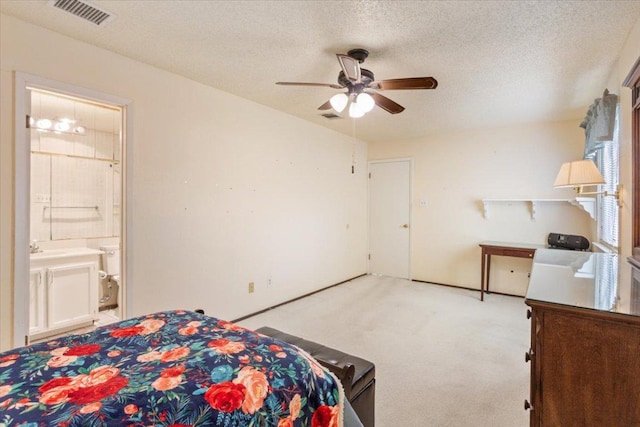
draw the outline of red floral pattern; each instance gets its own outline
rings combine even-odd
[[[59,377],[48,381],[39,387],[38,390],[41,394],[39,398],[40,402],[46,405],[54,405],[70,401],[75,404],[82,404],[94,402],[101,400],[117,392],[127,384],[128,380],[118,375],[120,369],[102,366],[93,370],[87,375],[82,374],[72,377]]]
[[[81,356],[93,354],[101,350],[101,346],[97,344],[87,344],[83,345],[71,348],[63,353],[64,356]]]
[[[111,336],[117,338],[122,338],[134,336],[139,335],[144,331],[144,328],[140,326],[134,326],[130,327],[126,327],[114,330],[111,332]]]
[[[225,382],[218,384],[212,385],[206,392],[204,396],[206,401],[210,404],[212,408],[225,412],[231,412],[241,407],[243,401],[245,396],[246,390],[245,386],[241,384],[235,384],[232,382]]]
[[[330,407],[325,405],[321,405],[313,414],[311,426],[314,427],[338,427],[339,412],[337,407]]]

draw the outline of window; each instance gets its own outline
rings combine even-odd
[[[604,256],[596,257],[595,274],[595,307],[602,310],[614,310],[616,306],[618,294],[618,285],[618,262],[611,262],[610,258]]]
[[[616,111],[616,115],[613,138],[612,141],[604,143],[602,147],[596,151],[596,162],[603,177],[606,184],[600,186],[599,191],[606,192],[610,194],[615,193],[619,182],[619,163],[618,114]],[[618,240],[619,232],[619,210],[618,201],[616,198],[599,194],[597,198],[598,204],[597,226],[598,228],[598,240],[611,249],[617,252],[619,244]]]

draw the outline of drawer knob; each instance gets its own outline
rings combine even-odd
[[[529,319],[531,318],[532,314],[531,310],[529,308],[526,313],[526,318]]]
[[[529,362],[532,358],[532,356],[531,351],[525,353],[525,362]]]
[[[528,402],[529,401],[525,399],[524,404],[524,408],[525,410],[529,410],[533,411],[533,406]]]

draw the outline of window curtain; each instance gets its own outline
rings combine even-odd
[[[585,129],[585,141],[584,158],[592,160],[596,163],[606,183],[599,186],[599,191],[611,194],[615,193],[619,182],[619,151],[617,113],[618,96],[605,89],[602,98],[597,98],[589,108],[585,118],[580,126]],[[612,250],[617,251],[619,244],[619,217],[617,200],[613,197],[602,194],[597,194],[597,237],[599,242],[604,244]]]
[[[585,142],[584,159],[588,159],[595,160],[597,150],[603,147],[605,142],[612,141],[614,137],[616,110],[618,102],[618,96],[614,94],[609,93],[608,89],[605,89],[602,98],[595,99],[593,104],[590,106],[586,115],[580,126],[585,129]]]

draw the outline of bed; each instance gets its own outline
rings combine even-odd
[[[72,427],[77,426],[211,426],[338,427],[354,425],[350,420],[345,423],[343,411],[348,404],[337,378],[301,349],[229,322],[189,311],[166,311],[139,317],[99,328],[87,334],[71,335],[55,340],[19,348],[0,354],[0,425],[33,427],[46,426]]]

